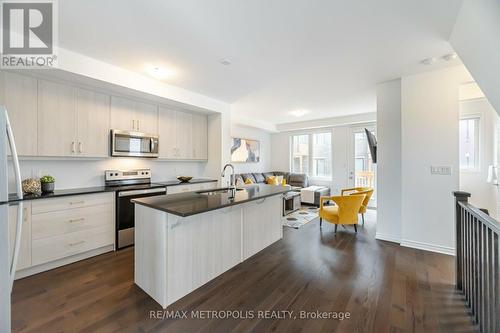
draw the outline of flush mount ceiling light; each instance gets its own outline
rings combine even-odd
[[[174,70],[161,67],[157,66],[147,66],[146,70],[149,75],[156,79],[161,80],[172,78],[176,74]]]
[[[451,61],[457,59],[457,55],[456,53],[453,53],[445,55],[442,57],[445,61]]]
[[[308,110],[300,109],[299,110],[295,110],[288,113],[296,117],[301,117],[310,112]]]
[[[431,65],[433,64],[438,60],[434,57],[430,57],[432,58],[427,58],[421,61],[422,64],[427,65]]]
[[[222,65],[223,65],[227,66],[231,64],[231,61],[229,59],[225,58],[224,58],[219,61]]]

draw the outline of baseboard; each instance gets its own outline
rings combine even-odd
[[[36,274],[69,264],[92,257],[109,252],[114,251],[114,245],[110,245],[79,254],[57,260],[43,264],[31,267],[21,270],[17,271],[15,276],[15,280],[30,276]]]
[[[381,233],[377,232],[375,238],[379,240],[387,241],[392,242],[399,244],[400,244],[400,237],[398,237],[394,235]]]
[[[433,252],[444,254],[448,255],[455,256],[455,249],[456,248],[437,245],[435,245],[427,243],[408,240],[403,239],[402,241],[401,239],[401,246],[418,249]]]

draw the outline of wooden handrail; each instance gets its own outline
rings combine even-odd
[[[482,332],[500,333],[500,248],[499,244],[500,230],[500,223],[478,208],[469,203],[470,194],[466,192],[454,192],[456,203],[456,287],[464,296],[474,321]]]

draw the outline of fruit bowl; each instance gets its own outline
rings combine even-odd
[[[177,178],[181,183],[185,183],[190,181],[193,177],[183,176],[178,176]]]

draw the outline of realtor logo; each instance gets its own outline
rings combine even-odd
[[[56,1],[51,0],[41,1],[33,0],[29,2],[20,0],[3,0],[1,6],[1,29],[2,46],[1,65],[2,68],[41,68],[54,67],[57,57],[55,53],[57,36],[57,21]]]

